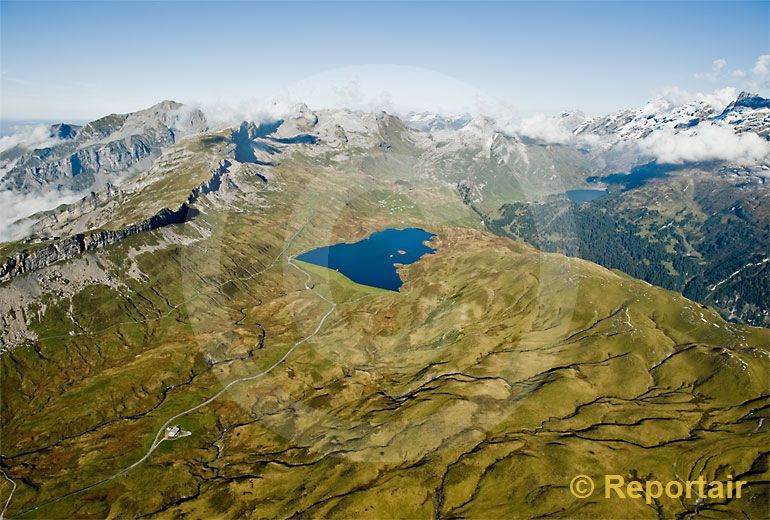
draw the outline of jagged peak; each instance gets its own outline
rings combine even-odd
[[[423,132],[429,132],[437,130],[446,130],[444,129],[458,130],[467,125],[474,117],[468,113],[445,115],[429,111],[419,112],[412,111],[404,115],[402,119],[407,126],[413,129]]]
[[[82,127],[83,126],[78,125],[61,122],[61,123],[52,124],[49,128],[49,135],[51,138],[64,139],[74,139]]]
[[[759,97],[761,97],[756,94],[748,91],[741,91],[737,97],[735,101],[739,101],[751,98]]]
[[[758,108],[770,108],[770,98],[765,98],[757,94],[746,91],[742,91],[738,96],[735,101],[728,106],[728,110],[735,107]]]
[[[180,108],[184,106],[183,103],[172,100],[167,99],[159,102],[146,109],[147,111],[152,110],[156,110],[154,111],[161,110],[166,111],[175,110]]]

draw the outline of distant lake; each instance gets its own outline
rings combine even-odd
[[[656,164],[654,161],[646,164],[635,167],[629,172],[625,173],[615,173],[605,176],[593,176],[586,179],[589,182],[603,182],[610,185],[610,191],[614,191],[616,187],[623,191],[631,190],[646,185],[650,180],[667,177],[670,174],[683,168],[683,165]]]
[[[397,272],[395,264],[412,264],[426,254],[432,254],[434,249],[423,243],[436,236],[419,228],[408,228],[406,229],[388,229],[374,233],[366,239],[351,244],[345,243],[323,247],[306,252],[296,257],[298,260],[336,270],[351,280],[360,284],[398,292],[403,283]]]
[[[602,189],[579,189],[577,190],[569,190],[565,192],[566,195],[570,200],[579,204],[592,201],[601,197],[607,194],[607,191]]]

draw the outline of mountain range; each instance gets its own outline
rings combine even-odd
[[[82,126],[63,123],[52,125],[50,136],[58,141],[50,146],[28,150],[22,144],[0,152],[0,169],[3,173],[2,184],[15,191],[28,192],[40,189],[63,189],[88,190],[103,185],[111,176],[128,173],[149,167],[160,154],[162,149],[169,146],[185,135],[200,132],[207,128],[204,114],[200,110],[188,109],[181,104],[171,101],[165,101],[147,109],[129,114],[111,114]]]
[[[770,167],[770,100],[744,92],[723,107],[702,99],[678,105],[664,99],[600,118],[588,119],[576,112],[564,113],[549,122],[569,131],[576,141],[549,142],[512,131],[489,117],[462,115],[448,117],[429,113],[410,113],[402,119],[394,115],[337,110],[317,111],[301,106],[285,118],[259,123],[244,123],[221,143],[232,148],[231,159],[239,163],[268,166],[281,152],[300,144],[315,144],[302,152],[334,162],[350,162],[350,150],[376,148],[398,159],[398,174],[413,183],[437,184],[452,189],[496,232],[523,239],[546,249],[579,256],[624,271],[716,307],[727,318],[768,326],[768,292],[759,287],[766,264],[765,185]],[[49,147],[27,150],[20,144],[0,154],[3,187],[12,192],[25,194],[65,189],[88,193],[80,201],[15,222],[25,240],[8,243],[1,250],[8,258],[0,269],[0,281],[57,260],[62,256],[40,253],[46,260],[38,262],[34,244],[103,228],[115,231],[181,206],[194,186],[188,186],[173,199],[155,194],[156,203],[129,212],[123,202],[165,176],[173,160],[181,162],[195,144],[172,146],[181,138],[201,135],[209,127],[203,112],[166,100],[144,111],[101,118],[81,127],[64,123],[51,126],[51,135],[59,140]],[[764,159],[749,161],[728,157],[669,164],[659,163],[647,143],[658,135],[686,137],[699,150],[699,130],[729,127],[731,136],[751,135],[759,144],[752,141],[752,153],[756,149]],[[710,193],[720,193],[719,202],[707,197],[705,209],[688,197],[672,197],[668,186],[688,176],[694,192],[707,185]],[[593,222],[609,212],[611,221],[633,222],[630,227],[614,225],[599,237],[593,224],[590,238],[581,238],[577,222],[594,212]],[[704,223],[730,212],[728,237],[752,237],[747,246],[723,250],[712,242],[727,243],[719,225],[704,228]],[[566,193],[604,188],[614,196],[584,205],[563,199]],[[529,231],[506,229],[499,216],[511,213],[512,203],[528,214]],[[590,245],[626,242],[619,229],[637,242],[629,247],[589,253]],[[555,219],[539,209],[557,199],[554,210],[561,214],[557,230],[552,229]],[[376,157],[360,157],[361,168],[377,170],[383,163]],[[207,183],[208,170],[197,164],[196,180]],[[657,231],[675,234],[673,238],[654,237]],[[640,217],[638,212],[655,207],[654,211]],[[672,222],[693,222],[671,228]],[[698,242],[709,251],[699,251]]]
[[[645,138],[653,132],[664,128],[684,132],[704,124],[730,125],[735,133],[752,132],[766,139],[770,133],[770,100],[747,92],[742,92],[725,107],[712,100],[701,99],[681,104],[677,104],[663,98],[655,100],[640,108],[626,110],[598,118],[588,119],[571,129],[575,135],[598,135],[608,137],[611,143]]]
[[[79,200],[14,220],[13,239],[0,244],[0,467],[7,514],[14,517],[479,517],[767,517],[769,510],[767,449],[770,361],[768,194],[770,101],[745,92],[721,107],[702,100],[677,105],[662,101],[592,120],[573,112],[520,124],[481,116],[404,115],[298,106],[279,117],[215,127],[200,110],[169,101],[132,114],[108,116],[81,126],[63,123],[50,127],[51,142],[39,148],[17,145],[1,153],[2,189],[16,198],[74,191]],[[396,263],[403,285],[398,292],[357,284],[340,272],[296,260],[300,254],[315,248],[361,240],[385,228],[428,230],[434,252],[407,266]],[[654,502],[578,500],[567,490],[574,475],[607,473],[643,480],[734,477],[748,482],[743,499],[656,498]]]

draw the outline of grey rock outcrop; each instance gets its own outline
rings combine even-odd
[[[200,111],[172,101],[164,101],[147,109],[128,114],[113,114],[88,123],[83,128],[62,124],[53,126],[51,130],[61,141],[48,147],[28,151],[20,157],[2,179],[2,185],[12,190],[27,193],[49,188],[66,189],[77,191],[85,190],[125,173],[149,167],[164,148],[175,143],[180,136],[202,131],[207,128],[204,114]]]
[[[29,228],[29,234],[43,236],[55,234],[59,235],[68,234],[75,234],[75,232],[67,233],[67,228],[73,226],[80,226],[80,230],[87,229],[93,225],[88,221],[89,217],[101,208],[108,208],[113,211],[117,210],[124,199],[126,195],[122,190],[109,183],[100,190],[91,192],[76,202],[58,207],[43,214],[35,214],[28,220],[33,222]]]
[[[0,266],[0,282],[4,282],[17,276],[32,272],[60,261],[73,258],[85,252],[92,251],[121,241],[140,232],[152,230],[168,225],[184,222],[190,214],[191,208],[185,203],[175,211],[164,208],[150,218],[138,223],[119,230],[104,230],[89,234],[78,234],[63,239],[55,243],[34,251],[23,251],[5,260]]]
[[[32,272],[61,261],[73,258],[86,252],[93,251],[122,241],[129,237],[142,232],[154,230],[166,226],[186,222],[195,216],[197,210],[191,206],[203,195],[218,191],[222,184],[221,177],[230,170],[231,162],[224,159],[213,172],[210,179],[193,189],[185,202],[176,210],[164,208],[149,218],[118,230],[102,230],[87,234],[81,233],[58,240],[54,243],[31,251],[22,251],[0,262],[0,284],[21,275]]]
[[[78,125],[74,125],[65,123],[59,123],[57,124],[51,125],[49,135],[51,138],[62,139],[74,139],[82,127],[83,126]]]

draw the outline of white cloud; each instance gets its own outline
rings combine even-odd
[[[50,146],[60,141],[50,137],[50,127],[41,124],[39,125],[20,125],[12,130],[15,130],[13,134],[0,137],[0,152],[4,151],[19,145],[29,148],[38,148]]]
[[[736,78],[743,78],[746,76],[746,72],[741,69],[737,69],[730,72],[730,76]]]
[[[659,163],[679,164],[689,162],[697,162],[717,160],[722,160],[744,165],[766,162],[770,157],[770,143],[752,132],[736,134],[731,128],[708,124],[698,126],[697,133],[676,133],[668,128],[655,131],[640,142],[639,146],[642,151],[655,157]]]
[[[695,101],[705,102],[716,110],[721,110],[736,99],[738,94],[737,90],[732,87],[721,88],[709,93],[693,92],[682,89],[678,87],[666,87],[655,91],[655,95],[675,105],[679,105]]]
[[[753,69],[753,73],[758,76],[763,76],[767,74],[770,69],[770,54],[766,54],[764,55],[760,55],[757,59],[755,65]]]
[[[559,124],[558,119],[539,113],[528,117],[519,122],[514,128],[517,133],[530,138],[556,144],[565,144],[571,142],[574,138],[573,134],[568,130]]]
[[[26,235],[32,222],[17,222],[20,220],[39,212],[55,208],[62,204],[68,204],[80,199],[84,195],[74,193],[70,191],[61,191],[51,190],[46,192],[34,194],[23,194],[4,189],[0,194],[0,242],[18,239]]]
[[[697,101],[701,101],[719,110],[723,109],[732,102],[736,100],[738,93],[736,89],[732,87],[727,87],[718,89],[710,93],[696,93],[695,98]]]
[[[223,104],[213,105],[198,105],[205,115],[207,123],[211,128],[216,129],[233,126],[245,121],[251,121],[257,123],[273,122],[286,117],[290,114],[296,113],[297,106],[301,103],[299,99],[293,98],[285,92],[270,99],[253,99],[244,101],[236,105],[227,105]]]
[[[344,103],[348,106],[361,103],[365,97],[365,96],[361,89],[361,84],[359,78],[355,77],[352,77],[344,84],[333,86],[331,90],[337,98],[335,102],[340,103]]]
[[[285,91],[292,99],[301,100],[313,109],[332,108],[345,108],[354,110],[373,111],[383,110],[398,113],[420,112],[427,111],[440,114],[470,113],[476,115],[479,101],[488,105],[498,105],[499,101],[472,85],[442,73],[421,67],[373,63],[332,69],[299,80],[285,87]],[[497,115],[496,110],[487,113]]]
[[[720,58],[712,61],[712,67],[710,71],[706,73],[699,73],[695,74],[695,79],[705,79],[712,82],[717,80],[716,79],[720,76],[721,72],[727,64],[727,60]]]
[[[202,103],[201,107],[212,127],[229,126],[244,120],[257,121],[276,116],[281,117],[295,113],[297,104],[305,104],[314,110],[331,109],[346,109],[373,112],[383,110],[390,113],[403,115],[412,112],[429,112],[447,116],[464,113],[494,116],[495,120],[513,119],[518,113],[508,104],[462,81],[432,70],[415,67],[384,64],[370,64],[328,70],[287,85],[279,92],[268,98],[253,98],[243,103],[229,106],[225,102],[209,105]]]
[[[18,221],[36,213],[52,209],[62,204],[71,203],[83,197],[70,191],[60,191],[53,189],[41,193],[29,194],[23,194],[4,189],[0,185],[0,242],[20,238],[26,234],[31,223]],[[42,124],[20,124],[9,128],[14,133],[0,137],[0,152],[4,151],[19,145],[28,149],[48,147],[61,142],[61,139],[50,138],[50,127]],[[12,159],[0,164],[0,178],[16,160]]]

